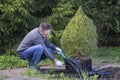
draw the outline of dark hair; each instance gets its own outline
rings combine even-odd
[[[44,31],[45,30],[49,30],[50,29],[50,25],[46,23],[42,23],[39,25],[39,29],[40,28]]]

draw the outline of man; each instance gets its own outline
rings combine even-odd
[[[29,32],[24,38],[20,44],[17,49],[17,52],[20,58],[24,60],[28,60],[29,62],[28,64],[29,68],[37,68],[38,64],[41,60],[46,59],[47,57],[51,59],[55,64],[55,65],[59,67],[63,66],[63,63],[57,59],[53,56],[53,50],[55,50],[59,53],[63,52],[62,51],[62,50],[51,43],[47,38],[47,37],[50,33],[50,25],[49,25],[46,23],[41,23],[39,26],[39,28],[36,28]]]

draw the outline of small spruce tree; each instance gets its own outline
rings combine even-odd
[[[75,15],[70,21],[68,25],[65,29],[63,33],[61,41],[61,45],[65,53],[66,52],[67,54],[71,54],[71,56],[73,56],[77,54],[77,55],[82,56],[89,56],[90,54],[95,52],[97,48],[97,38],[96,27],[91,19],[86,16],[83,11],[81,7],[82,6],[80,6],[77,11]]]

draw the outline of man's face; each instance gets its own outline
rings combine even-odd
[[[41,35],[45,38],[46,37],[50,34],[50,29],[48,30],[40,31]]]

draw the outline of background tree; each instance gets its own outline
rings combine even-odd
[[[50,15],[52,10],[52,7],[56,5],[57,1],[57,0],[56,1],[52,0],[48,1],[50,0],[0,0],[0,47],[1,45],[0,50],[0,54],[4,53],[6,50],[7,49],[11,48],[12,47],[16,44],[19,43],[19,42],[24,35],[29,31],[35,27],[39,26],[40,20],[42,17]]]
[[[58,46],[61,46],[61,44],[60,40],[62,36],[62,34],[65,28],[69,22],[70,20],[74,15],[79,6],[80,5],[81,5],[86,15],[90,17],[88,18],[91,18],[97,27],[98,41],[98,46],[120,46],[120,37],[119,39],[120,31],[120,1],[118,0],[0,0],[0,54],[10,48],[10,49],[19,43],[26,33],[35,27],[37,27],[38,26],[40,22],[44,22],[44,21],[51,24],[52,29],[52,33],[50,37],[50,40]]]
[[[3,46],[1,47],[0,48],[0,53],[4,52],[4,51],[10,47],[11,47],[15,44],[16,40],[16,36],[18,36],[22,35],[28,31],[30,28],[31,30],[32,25],[33,25],[36,23],[34,22],[35,20],[36,22],[35,17],[31,16],[32,15],[28,12],[33,11],[32,9],[28,9],[28,6],[31,7],[30,5],[32,4],[33,0],[29,1],[29,2],[26,0],[21,0],[23,1],[17,0],[1,0],[0,3],[0,46]]]
[[[118,0],[80,0],[80,2],[82,6],[85,13],[86,14],[92,19],[97,27],[98,41],[98,46],[120,46],[120,37],[119,39],[120,31],[120,1]]]
[[[52,8],[52,15],[47,17],[46,19],[45,17],[45,22],[46,22],[50,23],[52,28],[52,32],[50,38],[51,41],[58,46],[61,46],[61,41],[60,40],[62,36],[62,34],[66,26],[69,22],[69,21],[74,15],[80,3],[79,4],[79,0],[59,0],[59,2],[58,2],[56,7]]]

